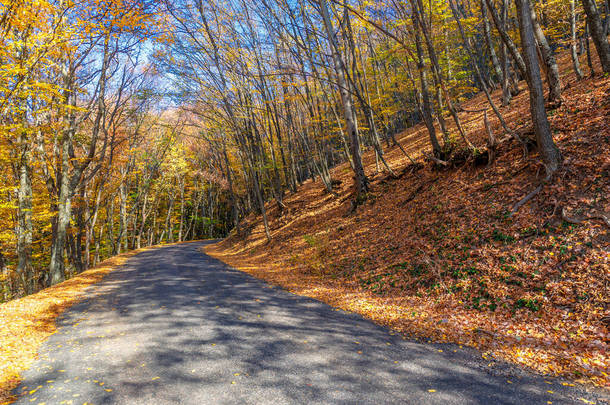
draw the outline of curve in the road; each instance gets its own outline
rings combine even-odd
[[[432,345],[409,341],[354,314],[343,312],[311,299],[294,295],[235,270],[201,252],[202,242],[165,247],[141,253],[87,292],[88,298],[65,312],[58,321],[58,332],[43,345],[39,360],[24,374],[17,403],[76,404],[251,404],[333,403],[373,404],[388,403],[415,404],[525,404],[599,403],[601,393],[564,385],[499,363],[491,367],[474,351],[451,345]]]

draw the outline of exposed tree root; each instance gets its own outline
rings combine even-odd
[[[589,220],[596,219],[600,219],[606,226],[610,228],[610,218],[602,213],[595,213],[583,218],[579,218],[571,217],[566,214],[565,207],[562,207],[561,212],[561,218],[565,221],[569,223],[580,225],[584,222]]]
[[[430,154],[426,153],[424,153],[425,158],[432,161],[438,165],[445,167],[449,166],[449,162],[442,160]]]
[[[519,201],[512,207],[510,215],[514,214],[525,204],[535,196],[543,189],[544,183],[542,183],[536,187],[533,191],[528,194],[523,198]]]

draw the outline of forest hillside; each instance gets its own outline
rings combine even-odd
[[[500,357],[549,374],[589,379],[602,385],[608,385],[608,360],[610,276],[609,232],[610,190],[610,78],[606,76],[589,77],[578,82],[571,70],[566,52],[559,59],[564,83],[563,104],[549,113],[551,128],[565,161],[556,181],[523,204],[523,199],[537,189],[543,169],[534,150],[526,158],[512,138],[503,139],[497,149],[497,160],[490,165],[485,159],[457,157],[445,167],[426,158],[426,127],[421,123],[396,137],[416,161],[412,164],[396,146],[386,152],[386,159],[397,175],[397,179],[377,170],[374,151],[364,153],[365,170],[372,182],[368,200],[353,213],[350,199],[353,176],[347,162],[330,171],[337,182],[333,194],[327,192],[319,179],[311,180],[283,200],[286,208],[280,211],[276,204],[269,203],[267,211],[272,240],[267,241],[261,216],[251,215],[243,223],[240,231],[205,251],[240,269],[297,293],[313,297],[345,310],[353,311],[411,337],[440,342],[453,342],[478,347],[491,362]],[[462,105],[464,110],[480,111],[459,113],[475,144],[484,144],[488,135],[481,110],[486,108],[484,95],[480,94]],[[528,94],[524,91],[500,111],[524,139],[533,129],[528,113]],[[492,95],[497,101],[501,96],[500,89]]]

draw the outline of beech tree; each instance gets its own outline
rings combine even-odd
[[[515,0],[517,8],[520,31],[520,35],[523,51],[523,56],[526,68],[527,80],[529,88],[530,108],[537,144],[545,166],[547,179],[550,179],[561,163],[561,155],[553,140],[551,131],[545,107],[545,103],[540,70],[538,62],[534,33],[534,29],[531,16],[531,6],[528,0]]]
[[[351,145],[350,147],[355,177],[356,199],[363,199],[368,190],[368,181],[362,164],[360,144],[356,114],[353,107],[352,96],[346,80],[346,70],[345,63],[340,53],[340,49],[335,34],[326,0],[319,0],[320,13],[323,19],[326,32],[336,74],[336,79],[339,89],[344,116]]]

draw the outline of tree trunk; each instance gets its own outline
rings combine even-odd
[[[263,197],[260,187],[259,176],[258,172],[254,168],[253,178],[254,188],[258,204],[259,204],[261,212],[263,219],[265,233],[268,241],[271,241],[272,239],[270,231],[269,224]]]
[[[530,7],[533,31],[541,53],[543,61],[546,67],[547,82],[549,87],[549,102],[557,107],[561,102],[561,82],[559,72],[554,53],[549,44],[539,23],[534,9],[530,2]]]
[[[235,195],[232,178],[230,162],[228,156],[226,148],[226,143],[223,137],[223,151],[222,151],[224,159],[226,170],[227,179],[229,188],[230,195],[232,208],[232,212],[233,226],[239,234],[239,214],[237,204],[237,199]]]
[[[371,105],[371,100],[367,81],[366,68],[362,53],[360,55],[360,60],[362,68],[362,78],[357,68],[356,45],[353,39],[353,34],[347,13],[345,17],[346,20],[347,32],[349,39],[349,46],[352,57],[354,60],[354,66],[351,77],[348,76],[352,85],[352,89],[358,100],[361,106],[369,127],[369,132],[371,136],[371,140],[376,153],[377,171],[379,173],[379,168],[378,160],[381,160],[391,176],[396,176],[395,172],[391,168],[385,158],[383,149],[380,143],[380,139],[375,120],[374,114]]]
[[[95,246],[94,263],[93,261],[94,266],[98,264],[100,262],[101,258],[101,254],[100,250],[101,246],[101,243],[104,233],[105,224],[101,223],[98,235],[95,239]]]
[[[528,80],[530,99],[530,110],[533,121],[537,144],[546,170],[546,178],[550,179],[561,163],[561,155],[553,140],[545,107],[545,102],[540,71],[538,63],[536,47],[529,0],[516,0],[517,11],[520,29],[520,35],[523,51],[523,56],[526,67],[526,72],[528,76]]]
[[[578,80],[580,80],[584,77],[581,69],[577,51],[576,34],[576,19],[575,4],[575,0],[570,0],[570,25],[571,43],[570,41],[571,58],[573,63],[573,67]]]
[[[74,248],[72,258],[73,258],[72,262],[75,268],[75,273],[77,274],[81,272],[85,269],[83,261],[82,242],[84,234],[85,223],[83,215],[83,205],[87,204],[85,203],[86,196],[83,190],[80,194],[78,199],[78,203],[76,211],[76,221],[77,229],[73,236],[74,238]]]
[[[596,75],[595,74],[594,66],[592,60],[589,41],[589,26],[588,21],[585,25],[584,41],[585,45],[586,52],[587,64],[589,68],[591,77],[592,76]]]
[[[55,233],[52,244],[49,271],[49,280],[48,285],[54,285],[65,280],[64,267],[64,254],[67,232],[70,223],[71,209],[71,202],[73,191],[70,183],[69,174],[70,165],[69,160],[70,137],[67,131],[63,134],[62,147],[62,156],[60,180],[60,186],[57,210]]]
[[[505,25],[503,25],[494,6],[493,5],[492,0],[485,0],[493,20],[501,39],[508,49],[510,53],[522,76],[522,77],[526,77],[526,72],[525,63],[514,42],[508,34]]]
[[[426,65],[421,41],[421,37],[419,34],[419,26],[416,15],[413,15],[413,24],[416,29],[415,35],[415,40],[417,55],[417,66],[419,74],[422,102],[423,119],[428,130],[431,144],[433,149],[433,153],[436,157],[440,157],[442,153],[442,150],[437,137],[432,115],[429,91],[426,74]]]
[[[502,72],[501,68],[500,63],[496,54],[490,32],[490,27],[487,8],[485,0],[480,0],[480,5],[485,41],[489,50],[489,54],[496,77],[497,81],[502,81]]]
[[[483,91],[491,107],[505,131],[518,141],[523,144],[523,142],[517,134],[509,128],[502,115],[493,101],[493,100],[482,75],[476,62],[476,60],[473,65],[476,76],[480,83]],[[464,47],[468,54],[470,59],[474,61],[474,57],[469,40],[466,36],[455,6],[453,0],[449,0],[449,4],[458,27],[462,39],[464,44]]]
[[[502,106],[509,106],[512,98],[512,93],[510,87],[510,81],[511,75],[506,45],[503,40],[500,45],[500,57],[502,72]],[[502,0],[501,17],[500,23],[502,28],[505,26],[507,17],[507,0]]]
[[[321,12],[328,38],[336,74],[336,78],[340,93],[344,111],[344,116],[350,141],[350,149],[354,165],[355,183],[355,193],[356,201],[358,202],[365,198],[369,188],[369,183],[364,171],[361,156],[361,150],[357,124],[351,96],[346,79],[346,70],[335,35],[330,16],[326,0],[318,0]]]
[[[609,31],[610,25],[610,0],[605,0],[604,3],[605,12],[605,16],[603,24],[603,28],[604,36],[608,37],[607,36]]]
[[[179,180],[180,184],[180,196],[181,200],[180,207],[180,218],[178,236],[178,242],[182,242],[183,238],[184,219],[185,205],[184,189],[185,187],[183,178]]]
[[[18,164],[18,170],[19,186],[17,195],[18,205],[17,217],[18,217],[16,233],[17,235],[17,254],[18,258],[17,271],[23,285],[24,291],[26,295],[32,293],[34,285],[33,280],[32,249],[32,236],[33,232],[32,221],[32,190],[30,160],[30,149],[26,135],[22,134],[19,139],[21,155]]]
[[[414,15],[419,22],[419,27],[420,27],[425,39],[431,63],[433,75],[435,79],[435,84],[437,87],[437,97],[438,95],[438,88],[440,87],[449,111],[455,123],[461,137],[468,147],[472,149],[474,147],[467,137],[458,115],[442,77],[442,70],[435,50],[433,44],[428,27],[423,18],[423,12],[424,8],[421,0],[415,0],[412,2],[413,6]],[[440,97],[438,101],[440,109],[441,103]],[[439,116],[441,116],[441,112],[439,111]],[[448,142],[446,138],[444,142]]]
[[[610,73],[610,46],[604,32],[604,28],[602,24],[595,0],[581,0],[586,14],[587,22],[589,29],[601,63],[603,72],[606,73]]]
[[[3,255],[0,251],[0,274],[4,282],[0,283],[0,287],[2,291],[2,300],[1,302],[5,302],[9,301],[12,297],[13,292],[12,289],[12,284],[10,280],[10,277],[6,261]]]
[[[119,247],[119,254],[122,246],[126,252],[128,249],[128,236],[127,199],[127,186],[124,181],[119,185],[120,207],[120,225],[118,245]]]
[[[172,216],[174,204],[174,198],[172,194],[169,198],[169,204],[166,217],[165,232],[167,235],[167,242],[169,243],[173,243],[173,225]]]

